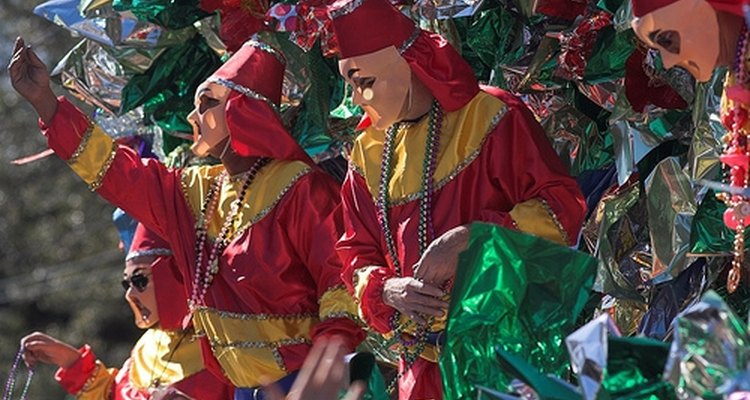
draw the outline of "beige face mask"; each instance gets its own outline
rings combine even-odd
[[[229,132],[226,121],[225,108],[227,100],[230,90],[224,86],[211,82],[205,82],[197,88],[194,102],[195,108],[187,117],[193,127],[193,144],[191,148],[194,154],[200,157],[204,157],[208,155],[210,150],[218,145],[222,140],[228,136]]]
[[[718,61],[720,41],[717,13],[713,7],[705,0],[679,0],[656,10],[632,21],[632,26],[636,34],[644,43],[660,52],[665,68],[676,66],[683,67],[698,80],[704,82],[709,80]]]
[[[392,45],[384,49],[365,55],[339,60],[339,71],[344,78],[353,88],[352,101],[363,108],[370,118],[373,127],[380,130],[384,130],[393,124],[401,120],[403,115],[407,113],[411,105],[406,101],[411,89],[411,69],[406,61]]]
[[[159,317],[151,267],[154,257],[145,256],[126,261],[125,268],[123,274],[124,281],[130,285],[125,294],[125,298],[133,311],[135,325],[142,329],[147,329],[153,327],[159,321]],[[139,282],[146,282],[146,287],[139,287]],[[133,280],[133,276],[139,277]]]

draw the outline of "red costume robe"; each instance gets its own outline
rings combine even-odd
[[[222,384],[208,371],[204,367],[199,343],[191,337],[193,331],[171,332],[158,329],[150,329],[141,338],[131,352],[131,356],[123,365],[121,369],[107,367],[97,359],[88,344],[79,350],[81,357],[68,369],[59,368],[54,377],[65,390],[81,400],[146,400],[151,398],[153,388],[168,385],[193,399],[208,400],[232,399],[232,388]]]
[[[261,170],[254,179],[228,238],[228,243],[219,260],[219,270],[206,294],[206,305],[193,315],[194,329],[200,334],[206,368],[218,375],[226,377],[236,387],[254,387],[260,384],[259,379],[277,380],[300,368],[313,340],[318,336],[337,334],[348,339],[351,349],[363,339],[363,332],[350,316],[356,312],[340,279],[340,262],[334,250],[337,227],[338,187],[325,173],[301,161],[273,160]],[[196,256],[196,222],[211,183],[224,171],[223,166],[186,168],[182,170],[169,170],[155,160],[141,160],[135,152],[114,142],[69,102],[61,98],[56,114],[48,126],[40,123],[49,145],[94,190],[111,203],[118,206],[168,242],[178,266],[186,266],[182,272],[188,297],[192,288]],[[219,203],[208,224],[209,239],[203,254],[207,257],[242,183],[230,179],[221,187]]]
[[[432,203],[432,216],[436,237],[455,227],[477,221],[488,222],[515,228],[560,243],[575,245],[585,214],[586,206],[582,195],[549,143],[541,127],[518,99],[502,91],[492,88],[485,88],[493,94],[481,91],[467,104],[455,111],[445,112],[434,179],[435,187]],[[344,262],[343,278],[358,302],[360,315],[371,328],[382,333],[391,332],[389,320],[395,310],[382,301],[383,283],[396,275],[378,220],[376,202],[380,182],[384,132],[370,127],[357,138],[352,152],[350,166],[342,191],[345,232],[337,247]],[[428,126],[428,117],[396,133],[392,166],[393,175],[388,185],[390,203],[388,216],[403,276],[413,276],[412,267],[421,257],[418,241],[419,205],[418,201]],[[399,383],[400,399],[421,399],[442,398],[441,380],[434,347],[428,346],[423,355]]]

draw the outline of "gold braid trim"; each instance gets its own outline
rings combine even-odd
[[[92,136],[93,131],[95,126],[93,122],[89,121],[89,125],[81,138],[80,142],[76,149],[71,156],[66,162],[70,164],[75,163],[80,156],[86,148]]]
[[[567,232],[558,218],[556,214],[545,199],[539,198],[543,206],[549,215],[562,236],[563,240],[566,245],[570,243],[569,237]]]

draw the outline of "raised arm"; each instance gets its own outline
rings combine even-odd
[[[39,115],[39,125],[48,142],[49,147],[62,159],[94,190],[111,203],[121,208],[148,227],[164,237],[169,237],[184,216],[178,217],[188,209],[181,194],[179,172],[168,170],[156,160],[141,160],[136,152],[124,146],[120,146],[72,104],[63,98],[56,99],[49,86],[49,77],[46,67],[33,51],[19,38],[16,43],[9,70],[14,89],[30,102]],[[192,221],[184,221],[187,226]]]

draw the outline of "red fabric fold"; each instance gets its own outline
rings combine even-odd
[[[58,157],[66,161],[72,156],[89,126],[89,121],[75,106],[62,96],[59,96],[56,112],[49,124],[45,124],[41,119],[38,119],[38,125],[43,134],[47,137],[49,147],[54,150]],[[62,131],[68,133],[65,135],[48,135],[53,126],[55,131]]]
[[[226,120],[230,135],[232,147],[238,154],[248,157],[268,157],[280,160],[293,160],[302,161],[311,165],[315,164],[285,128],[278,114],[264,101],[250,98],[238,92],[233,91],[226,103]]]
[[[631,0],[633,15],[636,17],[641,17],[661,8],[676,2],[679,0]],[[742,8],[743,0],[706,0],[709,4],[717,10],[734,14],[738,16],[745,17]]]
[[[633,109],[638,112],[642,112],[649,103],[667,109],[683,109],[688,106],[687,102],[666,82],[660,79],[651,78],[644,69],[643,63],[646,56],[646,51],[641,48],[636,48],[626,62],[625,81],[625,89],[626,95]]]
[[[439,35],[421,31],[416,41],[402,55],[406,60],[414,73],[438,101],[444,110],[449,112],[458,110],[474,98],[480,89],[472,68],[458,53],[446,39]]]

